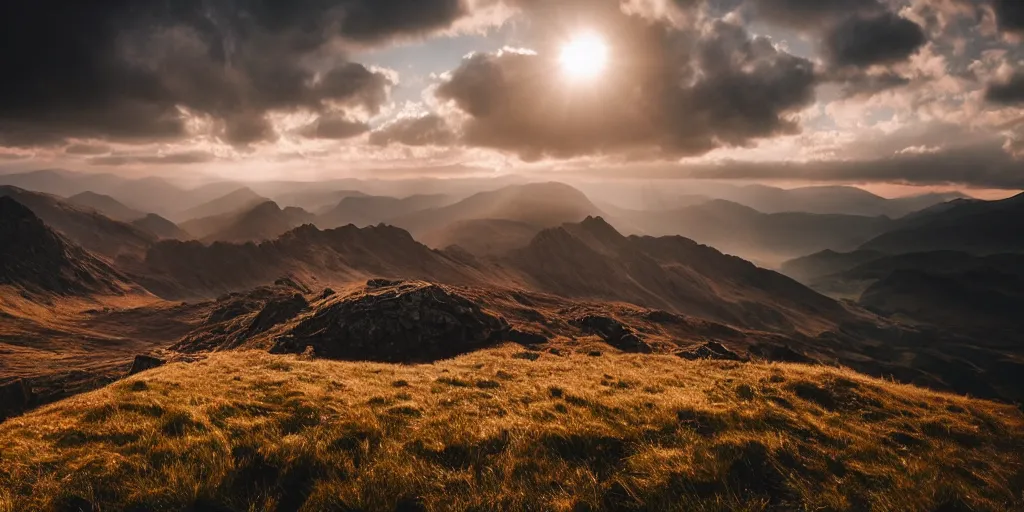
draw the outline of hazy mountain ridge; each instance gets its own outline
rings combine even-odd
[[[90,251],[113,260],[119,257],[141,257],[156,240],[156,236],[128,224],[113,220],[91,209],[82,209],[69,204],[54,196],[31,192],[13,187],[0,186],[0,197],[10,197],[28,208],[49,226],[77,244]]]
[[[960,251],[981,255],[1009,252],[1024,252],[1024,223],[1019,221],[1024,215],[1024,194],[998,201],[956,201],[944,207],[930,210],[904,220],[894,229],[863,244],[859,249],[885,252],[891,254],[947,250]]]
[[[112,197],[88,191],[69,197],[66,201],[71,204],[92,209],[106,216],[118,221],[131,223],[146,216],[146,214],[128,207],[124,205]]]
[[[313,223],[324,229],[331,229],[351,224],[357,227],[364,227],[384,223],[389,223],[394,219],[418,212],[448,205],[453,201],[450,196],[439,194],[435,195],[415,195],[402,198],[382,196],[375,196],[359,195],[346,197],[338,203],[316,217]]]
[[[454,223],[467,220],[490,219],[515,221],[541,228],[556,226],[566,222],[578,222],[588,216],[603,213],[582,192],[565,184],[551,182],[509,186],[498,190],[478,193],[454,204],[442,207],[419,211],[391,219],[390,223],[407,230],[415,236],[422,236],[444,228]]]
[[[11,285],[32,294],[63,296],[124,295],[129,289],[125,277],[108,265],[74,244],[68,242],[50,229],[29,209],[10,197],[0,197],[0,245],[4,246],[0,254],[0,285]]]
[[[169,239],[174,240],[187,240],[193,238],[190,234],[171,221],[156,214],[149,214],[141,218],[131,222],[132,225],[144,231],[154,234],[158,239],[163,240]]]
[[[621,213],[622,217],[648,234],[657,236],[681,235],[730,253],[773,266],[791,258],[824,250],[849,251],[891,228],[894,222],[886,217],[869,217],[850,215],[806,213],[784,213],[766,214],[740,204],[722,200],[714,200],[706,203],[670,211],[634,211]]]
[[[174,218],[181,221],[188,221],[219,216],[250,208],[269,200],[257,194],[248,187],[243,187],[230,193],[176,214]]]

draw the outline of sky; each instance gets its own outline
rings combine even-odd
[[[197,175],[256,180],[307,180],[344,177],[484,176],[504,174],[649,179],[693,178],[781,183],[853,183],[877,189],[914,187],[1024,190],[1024,2],[1017,0],[298,0],[284,3],[273,0],[11,0],[0,5],[0,61],[5,68],[0,85],[0,172],[53,168],[141,175]]]

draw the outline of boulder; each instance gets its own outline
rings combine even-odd
[[[154,357],[146,355],[137,355],[133,361],[132,365],[128,373],[129,376],[162,366],[166,363],[164,360]]]
[[[501,341],[509,326],[505,321],[482,311],[476,304],[447,287],[426,283],[371,280],[363,293],[354,294],[319,309],[315,314],[303,319],[288,332],[275,340],[270,352],[301,354],[310,346],[319,358],[347,360],[366,360],[388,362],[426,362],[452,357]]]
[[[17,379],[0,385],[0,420],[19,413],[31,406],[33,398],[32,390],[26,381],[22,379]]]
[[[251,336],[262,333],[276,326],[292,319],[307,308],[309,304],[303,295],[299,294],[295,294],[287,298],[272,300],[268,301],[260,311],[253,319],[248,329],[247,336]]]
[[[638,353],[652,353],[651,347],[645,342],[640,337],[633,329],[612,318],[595,315],[587,315],[572,320],[570,323],[587,334],[597,335],[610,345],[625,352]]]
[[[757,344],[748,349],[751,355],[773,362],[780,362],[810,364],[816,364],[820,361],[795,351],[789,347],[784,345],[766,344]]]
[[[707,342],[693,350],[678,353],[677,355],[685,359],[692,360],[706,359],[715,360],[742,361],[743,359],[737,354],[729,350],[724,346],[717,342]]]

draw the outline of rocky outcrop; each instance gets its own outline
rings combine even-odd
[[[310,346],[317,357],[347,360],[366,360],[390,362],[424,362],[446,358],[478,349],[503,339],[507,330],[507,322],[483,311],[475,304],[448,287],[420,282],[388,282],[373,279],[363,293],[342,297],[332,297],[333,302],[322,306],[313,314],[303,319],[285,334],[277,338],[271,352],[303,354]]]
[[[248,330],[247,335],[252,336],[266,331],[276,326],[286,322],[294,318],[309,307],[309,303],[302,294],[296,294],[287,298],[268,301],[267,303],[254,318]]]
[[[799,363],[806,364],[818,364],[819,361],[796,351],[785,345],[779,345],[762,343],[752,345],[749,350],[751,355],[760,358],[773,362]]]
[[[33,397],[32,390],[26,381],[22,379],[17,379],[4,384],[0,384],[0,420],[22,412],[32,405]]]
[[[309,302],[303,294],[297,293],[298,285],[290,280],[278,280],[278,286],[256,288],[246,293],[232,293],[218,299],[203,324],[180,340],[172,349],[184,353],[190,353],[237,348],[266,332],[290,321],[309,308]]]
[[[744,359],[734,352],[731,351],[721,344],[717,342],[706,342],[695,349],[688,351],[678,353],[677,355],[685,359],[694,360],[708,359],[713,360],[742,361]]]
[[[164,360],[154,357],[146,355],[137,355],[133,361],[128,373],[129,376],[133,375],[162,366],[167,363]]]
[[[622,351],[638,353],[652,353],[651,347],[645,342],[640,337],[633,329],[612,318],[595,315],[587,315],[571,320],[571,324],[579,328],[585,333],[599,336],[608,344]]]

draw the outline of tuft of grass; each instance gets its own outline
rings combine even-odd
[[[846,370],[796,365],[686,361],[670,356],[618,354],[574,354],[530,360],[515,358],[516,349],[504,346],[429,365],[406,366],[323,361],[255,352],[216,353],[198,364],[170,364],[147,373],[144,388],[133,379],[57,403],[0,424],[0,510],[343,510],[696,510],[700,511],[763,510],[1014,510],[1024,507],[1024,415],[1013,407],[867,378]],[[401,386],[397,382],[433,382],[431,386]]]

